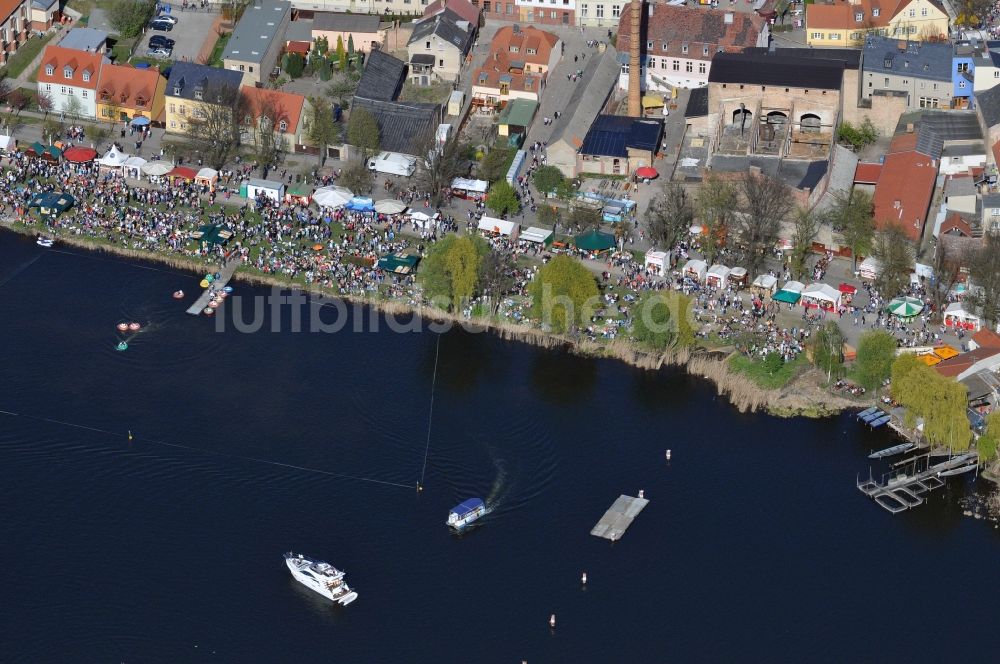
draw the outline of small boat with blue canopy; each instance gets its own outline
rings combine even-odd
[[[487,513],[485,502],[479,498],[469,498],[451,509],[448,516],[447,525],[457,530],[461,530]]]

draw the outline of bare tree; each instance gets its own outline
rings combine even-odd
[[[669,253],[673,261],[673,251],[680,240],[686,237],[694,219],[694,210],[691,202],[684,187],[676,183],[666,182],[658,196],[652,200],[646,212],[646,217],[651,240]]]
[[[848,194],[839,193],[833,194],[833,203],[822,216],[823,222],[830,225],[852,252],[853,270],[857,270],[857,256],[866,254],[871,250],[875,227],[873,212],[873,200],[870,193],[853,188]]]
[[[355,193],[361,194],[370,192],[374,182],[374,177],[371,171],[367,167],[366,162],[362,160],[353,160],[344,167],[337,182]]]
[[[906,288],[909,282],[909,275],[914,265],[914,247],[912,242],[908,237],[900,224],[896,223],[887,226],[882,230],[876,233],[873,252],[875,257],[880,263],[880,271],[876,279],[876,286],[884,298],[891,298],[897,296]]]
[[[943,235],[938,239],[933,260],[933,283],[929,289],[936,314],[940,317],[943,313],[948,294],[960,279],[963,268],[967,267],[972,257],[971,252],[967,251],[966,238]]]
[[[819,227],[819,222],[815,215],[809,210],[804,208],[798,208],[795,213],[794,228],[790,261],[790,271],[794,279],[800,279],[808,270],[808,257],[812,248],[812,244],[818,233]]]
[[[737,203],[737,193],[732,183],[715,175],[709,175],[702,184],[697,197],[697,206],[701,221],[705,228],[706,232],[702,240],[701,250],[709,264],[713,262],[728,233]]]
[[[756,274],[777,242],[782,224],[792,210],[794,204],[790,189],[783,181],[763,174],[746,173],[740,183],[739,190],[743,205],[743,211],[734,217],[734,228],[736,237],[741,249],[743,264],[751,274]]]
[[[192,146],[209,166],[216,169],[222,168],[238,149],[241,143],[241,137],[249,115],[245,98],[235,86],[214,86],[210,85],[201,92],[202,103],[195,106],[193,115],[189,121],[189,134],[192,140]]]
[[[275,92],[255,89],[252,97],[246,100],[247,112],[252,120],[248,129],[256,158],[262,165],[273,165],[285,148],[281,127],[283,122],[287,123],[288,119]]]
[[[53,108],[53,102],[52,98],[47,92],[39,91],[36,97],[36,104],[39,110],[42,111],[46,118]]]
[[[499,253],[491,251],[484,258],[481,268],[480,286],[482,293],[489,298],[491,315],[496,315],[502,300],[512,289],[514,285],[514,277],[515,263],[512,255],[506,252]]]
[[[966,298],[972,305],[980,308],[983,317],[992,327],[1000,323],[1000,236],[989,231],[983,238],[981,248],[973,252],[969,258],[969,266],[970,278],[974,284]]]
[[[445,192],[450,186],[452,180],[462,174],[462,168],[461,147],[456,136],[452,136],[445,142],[443,146],[439,146],[433,132],[429,132],[417,142],[416,152],[417,156],[415,178],[415,183],[421,190],[430,192],[432,206],[439,206]]]

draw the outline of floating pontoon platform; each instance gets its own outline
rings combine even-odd
[[[592,535],[613,541],[620,539],[635,518],[649,502],[647,499],[621,495],[606,512],[600,520],[591,531]]]

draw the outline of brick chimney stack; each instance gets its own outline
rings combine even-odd
[[[643,6],[642,0],[631,0],[629,9],[631,25],[630,38],[630,57],[628,95],[628,115],[632,117],[641,117],[641,25]]]

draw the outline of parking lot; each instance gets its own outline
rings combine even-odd
[[[175,41],[171,57],[162,59],[196,62],[200,51],[207,38],[212,38],[213,44],[218,35],[210,34],[216,14],[203,11],[175,11],[170,15],[179,20],[170,32],[148,30],[142,35],[134,51],[134,56],[145,57],[149,50],[149,39],[156,35],[162,36]],[[115,34],[115,30],[108,24],[106,12],[95,7],[89,21],[89,27],[107,32],[109,34]]]

